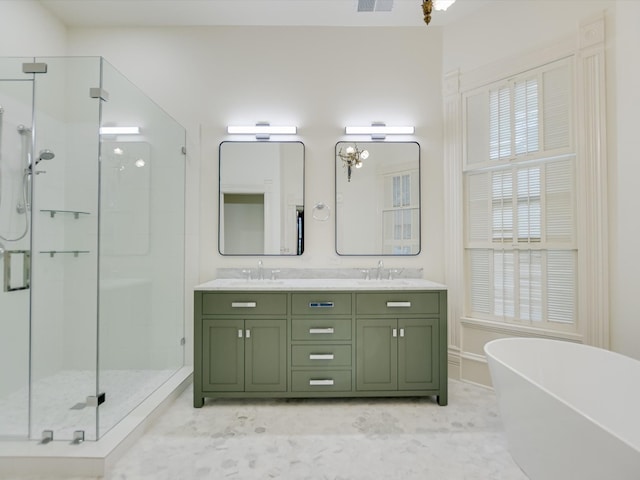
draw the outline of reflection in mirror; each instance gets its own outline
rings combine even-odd
[[[417,142],[339,142],[336,145],[336,250],[339,255],[417,255],[420,251],[420,147]],[[358,168],[353,168],[345,158],[345,152],[367,151],[367,158],[362,158]]]
[[[304,248],[304,144],[300,142],[221,142],[219,149],[219,252],[223,255],[301,255]]]

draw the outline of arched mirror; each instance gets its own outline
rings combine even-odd
[[[336,197],[336,252],[340,255],[416,255],[420,253],[420,145],[415,142],[337,142],[335,151]]]
[[[300,142],[235,142],[229,141],[220,143],[219,150],[219,252],[223,255],[301,255],[304,249],[304,144]]]

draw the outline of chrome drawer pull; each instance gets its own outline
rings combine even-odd
[[[334,354],[309,354],[309,359],[312,360],[333,360],[334,358]]]
[[[334,306],[334,302],[310,302],[309,305],[310,308],[333,308]]]
[[[334,328],[332,327],[328,327],[330,328],[310,328],[309,330],[309,334],[333,334],[334,332]]]
[[[231,306],[233,307],[231,308],[254,308],[258,305],[257,304],[256,302],[232,302]]]
[[[334,380],[332,379],[325,379],[319,380],[321,379],[316,380],[313,379],[309,380],[309,385],[312,386],[333,386],[334,384]]]
[[[404,308],[411,307],[411,302],[409,301],[396,301],[398,302],[392,301],[388,301],[387,303],[386,301],[386,306],[390,308],[402,307]]]

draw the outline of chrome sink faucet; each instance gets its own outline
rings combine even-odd
[[[381,280],[383,277],[384,264],[382,259],[380,260],[379,260],[376,271],[376,278],[377,280]]]
[[[260,258],[258,261],[258,272],[257,274],[258,280],[264,280],[263,262],[262,261]]]

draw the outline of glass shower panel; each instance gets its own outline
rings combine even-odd
[[[44,430],[53,430],[54,440],[72,440],[75,432],[83,432],[86,440],[97,440],[97,283],[98,253],[97,242],[98,220],[98,133],[100,101],[90,96],[90,89],[100,86],[100,61],[98,57],[36,59],[47,64],[47,73],[35,75],[35,114],[36,140],[34,152],[33,197],[31,212],[33,229],[32,262],[32,311],[31,438],[40,438]]]
[[[100,213],[99,246],[100,252],[99,305],[99,391],[105,393],[107,401],[99,407],[99,436],[103,435],[178,370],[184,363],[183,331],[184,327],[184,193],[185,161],[182,149],[185,143],[185,130],[107,62],[103,60],[103,88],[109,93],[109,102],[103,102],[101,122],[102,127],[139,127],[138,134],[102,134],[100,142]]]
[[[31,144],[33,82],[22,71],[22,63],[31,59],[12,58],[0,60],[0,438],[27,438],[29,422],[29,273],[24,271],[29,265],[30,240],[29,225],[29,214],[27,208],[26,170]]]

